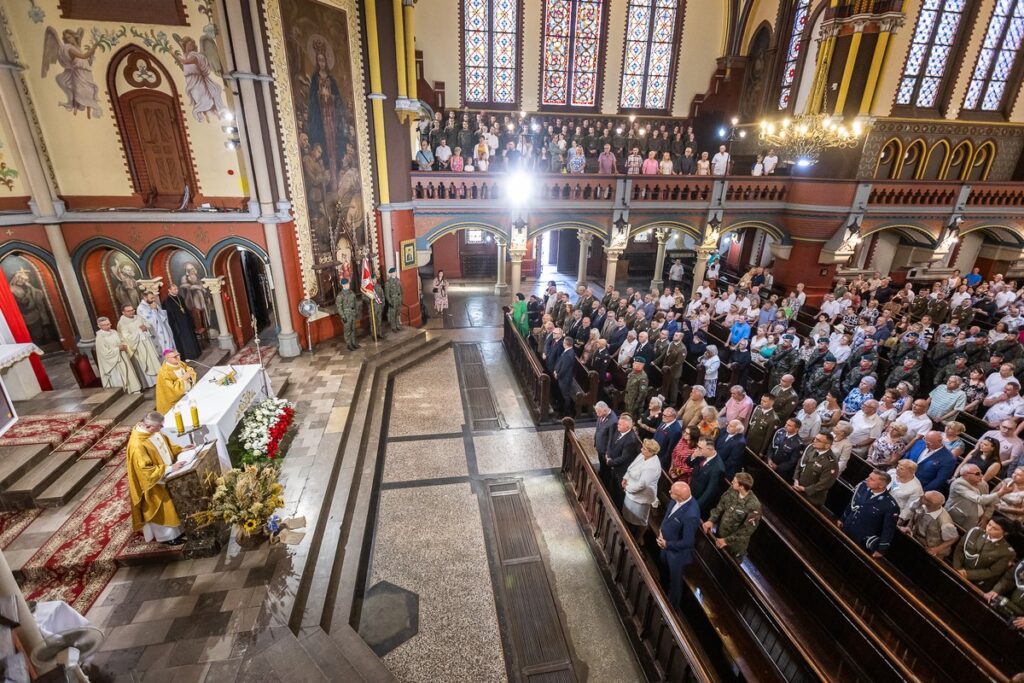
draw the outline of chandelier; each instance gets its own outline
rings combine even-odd
[[[802,167],[810,166],[818,162],[822,151],[829,148],[836,149],[851,148],[858,144],[864,131],[862,123],[856,119],[849,125],[844,124],[841,118],[823,114],[798,116],[792,119],[786,118],[779,122],[761,121],[759,133],[759,143],[767,149],[774,149],[782,161]]]

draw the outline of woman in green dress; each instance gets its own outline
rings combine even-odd
[[[516,293],[516,301],[513,307],[512,314],[513,322],[519,332],[524,339],[529,335],[529,328],[527,304],[525,300],[525,296],[521,293]]]

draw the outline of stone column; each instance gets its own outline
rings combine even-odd
[[[278,341],[278,352],[284,357],[293,357],[301,355],[301,346],[299,338],[292,325],[291,311],[287,293],[285,270],[278,231],[278,223],[264,222],[264,232],[270,264],[270,274],[273,287],[274,307],[279,326]]]
[[[507,244],[505,240],[498,238],[496,239],[497,249],[497,273],[496,282],[494,290],[495,295],[504,296],[510,292],[505,280],[505,265]]]
[[[587,274],[586,270],[589,253],[589,249],[592,243],[593,235],[582,230],[578,230],[577,234],[579,243],[578,271],[578,275],[576,284],[577,288],[581,286],[587,286]]]
[[[691,293],[691,297],[695,297],[697,289],[701,286],[702,281],[704,280],[707,268],[708,258],[715,251],[714,247],[699,246],[697,250],[697,259],[693,273],[693,280]]]
[[[55,259],[61,285],[68,299],[69,312],[79,332],[79,339],[77,346],[80,351],[87,354],[95,345],[95,335],[92,324],[89,318],[84,296],[75,273],[69,253],[59,224],[50,223],[44,225],[48,242]]]
[[[614,288],[617,268],[617,262],[622,252],[622,249],[610,249],[606,248],[607,262],[606,267],[605,286],[606,288],[610,286]]]
[[[219,326],[217,340],[218,346],[222,349],[228,350],[233,353],[237,350],[233,338],[227,331],[227,318],[221,297],[221,293],[224,282],[224,276],[209,278],[203,278],[202,281],[204,286],[211,292]]]
[[[510,291],[514,293],[519,291],[521,286],[521,271],[522,261],[526,252],[525,248],[516,248],[514,245],[509,251],[511,262],[511,273],[508,286]]]
[[[660,292],[664,285],[664,281],[663,277],[666,248],[666,244],[668,235],[668,230],[664,228],[656,228],[654,234],[658,244],[653,277],[650,285],[651,289],[656,290]]]

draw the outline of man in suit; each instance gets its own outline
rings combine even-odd
[[[617,414],[603,401],[598,401],[595,405],[594,411],[597,419],[594,438],[598,459],[598,473],[602,481],[610,491],[610,487],[608,483],[610,469],[606,463],[606,458],[611,441],[615,434],[618,420]]]
[[[615,354],[626,340],[629,331],[624,320],[618,320],[614,329],[608,337],[609,347],[610,353]]]
[[[577,359],[573,349],[573,339],[567,336],[563,340],[563,351],[556,362],[553,372],[553,377],[557,383],[559,392],[561,396],[563,415],[573,415],[574,402],[572,396],[572,390]]]
[[[618,419],[616,430],[612,437],[608,447],[605,463],[609,469],[608,482],[609,492],[616,504],[616,508],[621,508],[624,497],[624,493],[620,484],[629,466],[639,453],[641,448],[640,440],[633,428],[633,420],[628,414],[622,414]]]
[[[838,460],[832,449],[833,437],[831,433],[821,433],[814,436],[812,442],[803,453],[796,467],[793,482],[794,489],[803,494],[811,503],[820,508],[824,506],[828,491],[836,481],[838,476]]]
[[[666,407],[662,414],[662,421],[657,428],[654,435],[654,439],[660,446],[659,455],[663,470],[667,471],[671,464],[671,454],[681,438],[682,426],[678,419],[676,410],[672,407]]]
[[[938,431],[930,431],[925,434],[922,445],[918,443],[913,445],[905,457],[918,463],[917,477],[925,491],[943,491],[957,465],[957,459],[943,444],[943,433]]]
[[[654,359],[654,344],[650,341],[648,332],[643,331],[638,333],[637,342],[637,346],[633,353],[634,357],[642,357],[650,361]]]
[[[706,519],[712,509],[717,503],[723,491],[725,471],[723,461],[718,455],[713,445],[707,441],[702,439],[698,443],[698,447],[688,460],[688,464],[693,468],[690,480],[690,486],[699,506],[701,518]]]
[[[742,420],[734,419],[727,424],[725,430],[719,433],[715,440],[714,447],[722,461],[725,477],[731,480],[743,466],[747,441],[744,433],[745,429]]]
[[[541,351],[541,358],[546,368],[550,362],[553,367],[554,361],[548,361],[552,352],[561,353],[560,349],[562,348],[561,340],[563,333],[560,328],[554,327],[550,333],[545,337]]]
[[[662,585],[668,584],[670,604],[678,608],[681,604],[685,582],[683,576],[686,567],[692,562],[695,537],[701,523],[699,507],[691,494],[690,486],[683,482],[675,482],[670,489],[670,496],[673,502],[663,519],[657,539],[657,544],[661,550],[660,559],[662,574]]]

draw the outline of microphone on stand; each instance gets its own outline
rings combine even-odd
[[[189,362],[212,371],[222,374],[220,375],[226,377],[230,374],[211,366],[207,365],[198,361],[193,360]],[[228,364],[231,373],[234,373],[237,377],[237,372],[234,367],[230,364]]]

